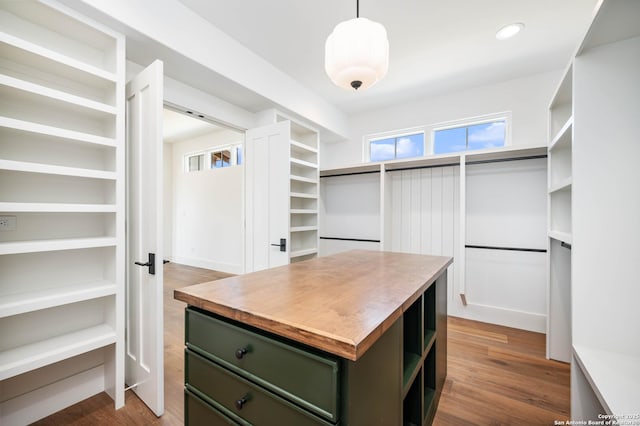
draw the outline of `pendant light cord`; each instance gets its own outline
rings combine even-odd
[[[357,18],[359,18],[359,0],[357,0],[356,15]]]

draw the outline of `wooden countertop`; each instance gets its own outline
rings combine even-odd
[[[266,270],[186,287],[174,290],[174,298],[194,306],[354,361],[358,360],[375,342],[452,262],[452,257],[433,256],[373,251],[356,250]]]

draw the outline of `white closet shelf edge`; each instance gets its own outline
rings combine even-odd
[[[95,326],[37,342],[0,352],[0,381],[29,371],[114,343],[116,339],[115,331],[109,326],[105,324]]]

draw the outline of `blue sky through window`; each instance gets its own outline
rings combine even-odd
[[[371,141],[370,144],[370,161],[374,162],[377,161],[392,160],[398,158],[406,158],[419,157],[424,155],[424,133],[409,135]]]
[[[438,130],[434,132],[434,154],[439,154],[500,147],[505,145],[505,120],[497,121],[456,128]]]

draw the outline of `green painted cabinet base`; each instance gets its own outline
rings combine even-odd
[[[423,425],[432,423],[446,375],[446,315],[447,279],[445,271],[357,361],[346,360],[194,307],[186,309],[185,396],[185,425],[217,425],[296,426],[301,425],[380,426]]]

